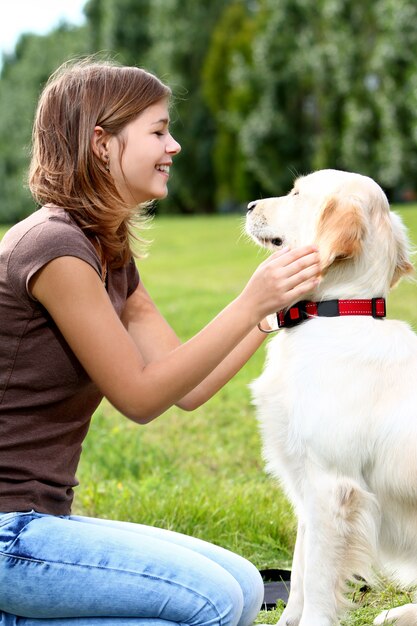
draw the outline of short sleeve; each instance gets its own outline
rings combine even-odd
[[[7,270],[8,280],[10,285],[18,298],[22,300],[34,300],[28,289],[29,282],[35,273],[53,259],[64,256],[73,256],[81,259],[88,263],[101,275],[101,264],[94,247],[82,231],[73,223],[57,218],[51,218],[34,225],[24,233],[14,246],[9,255]]]

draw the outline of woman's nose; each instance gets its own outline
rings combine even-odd
[[[173,154],[178,154],[181,150],[181,146],[170,134],[170,140],[167,145],[166,150],[168,153]]]

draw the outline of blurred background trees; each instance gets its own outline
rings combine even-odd
[[[49,74],[64,60],[94,52],[149,69],[171,86],[175,95],[171,129],[183,148],[173,169],[169,198],[158,204],[157,211],[189,214],[238,210],[253,198],[286,193],[297,175],[325,167],[353,170],[375,177],[393,200],[414,196],[417,161],[417,4],[412,0],[304,0],[170,0],[87,0],[85,6],[86,24],[80,28],[64,24],[46,36],[23,35],[13,53],[4,58],[0,79],[0,221],[10,223],[27,215],[34,207],[25,183],[30,146],[31,126],[38,95]]]

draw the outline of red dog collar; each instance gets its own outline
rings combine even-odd
[[[386,306],[385,299],[381,297],[380,298],[364,299],[349,299],[331,300],[319,302],[301,301],[294,305],[286,311],[282,310],[277,313],[277,320],[279,328],[286,327],[292,327],[313,316],[323,316],[327,317],[361,315],[368,315],[377,318],[384,318],[386,315]]]

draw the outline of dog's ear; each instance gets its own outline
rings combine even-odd
[[[318,222],[316,243],[319,249],[320,258],[322,269],[325,270],[335,261],[353,258],[361,252],[363,239],[365,235],[366,229],[363,213],[359,199],[354,196],[343,197],[336,195],[328,199],[322,209]]]
[[[405,227],[400,217],[391,211],[391,221],[395,244],[395,267],[390,287],[394,287],[403,276],[414,272],[414,268],[411,262],[409,247],[409,243]]]

